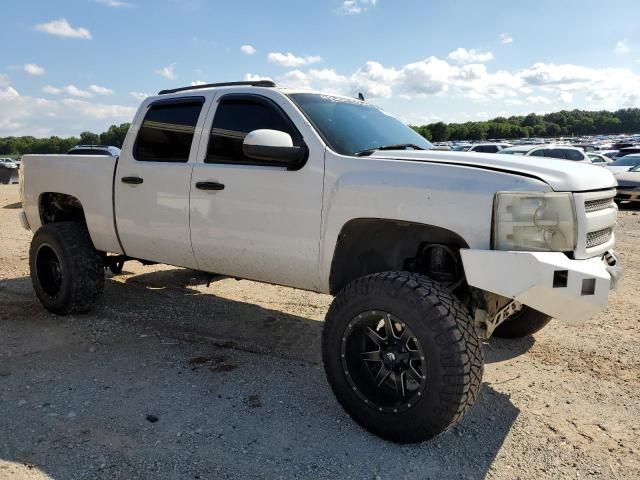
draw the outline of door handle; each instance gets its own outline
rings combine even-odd
[[[217,191],[224,190],[225,186],[226,185],[216,182],[197,182],[195,187],[201,190],[206,190]]]
[[[129,184],[141,184],[143,183],[143,179],[139,177],[133,176],[127,176],[121,178],[122,183]]]

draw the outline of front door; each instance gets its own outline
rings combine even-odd
[[[191,193],[191,236],[194,253],[200,269],[212,272],[273,283],[311,289],[318,288],[318,263],[324,165],[324,146],[307,129],[307,125],[294,123],[286,110],[293,107],[275,94],[270,99],[264,96],[231,94],[221,96],[212,107],[201,144],[198,162],[194,166]],[[281,164],[256,161],[243,156],[242,143],[247,133],[258,129],[268,129],[284,131],[292,136],[296,145],[306,146],[310,152],[307,161],[302,168],[292,171]],[[216,190],[203,190],[197,187],[204,183],[206,187],[216,186]]]

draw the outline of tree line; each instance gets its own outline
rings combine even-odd
[[[499,117],[486,121],[458,123],[450,123],[438,122],[420,126],[412,126],[416,131],[429,140],[436,142],[455,140],[513,139],[533,137],[553,137],[582,135],[640,133],[640,108],[625,108],[614,112],[606,111],[567,110],[541,115],[533,113],[523,116]],[[86,131],[75,137],[62,138],[55,136],[47,138],[36,138],[32,136],[8,137],[0,138],[0,155],[16,157],[23,154],[48,154],[65,153],[71,148],[79,144],[109,145],[121,148],[130,124],[124,123],[119,125],[111,125],[108,130],[99,134]]]
[[[547,137],[576,136],[602,134],[628,134],[640,132],[640,108],[627,108],[614,111],[604,111],[567,110],[541,115],[533,113],[523,116],[497,117],[491,120],[485,121],[458,123],[450,123],[438,122],[420,126],[411,127],[430,141],[439,142],[454,140],[515,139],[534,137]]]
[[[87,145],[105,145],[114,146],[121,148],[130,125],[129,123],[124,123],[119,125],[111,125],[108,130],[99,134],[87,131],[83,132],[77,137],[72,137],[62,138],[57,136],[53,136],[46,138],[36,138],[32,136],[8,137],[4,137],[0,138],[0,156],[8,156],[17,157],[24,154],[56,154],[65,153],[73,147],[80,144]]]

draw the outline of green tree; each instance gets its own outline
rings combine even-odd
[[[117,126],[112,124],[107,131],[100,134],[100,143],[104,145],[115,146],[121,148],[129,128],[131,124],[127,123],[124,123]]]
[[[449,140],[450,135],[449,126],[443,122],[439,122],[428,125],[428,128],[432,136],[432,140],[436,142],[446,141]]]
[[[87,145],[96,145],[100,143],[100,135],[93,133],[94,132],[85,131],[80,134],[80,144]]]

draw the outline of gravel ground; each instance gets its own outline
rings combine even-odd
[[[511,341],[492,340],[485,346],[486,368],[481,398],[462,423],[430,442],[409,446],[394,445],[372,436],[353,423],[333,398],[320,364],[319,336],[330,297],[297,290],[229,279],[210,279],[196,272],[165,266],[144,267],[132,261],[121,276],[108,276],[104,294],[92,314],[58,318],[46,312],[35,299],[29,280],[27,256],[30,233],[21,229],[16,215],[19,201],[17,185],[0,187],[0,478],[24,479],[113,478],[252,478],[479,479],[640,478],[640,298],[638,294],[640,263],[640,210],[622,210],[618,227],[619,251],[627,271],[607,311],[578,329],[554,321],[534,338]]]

